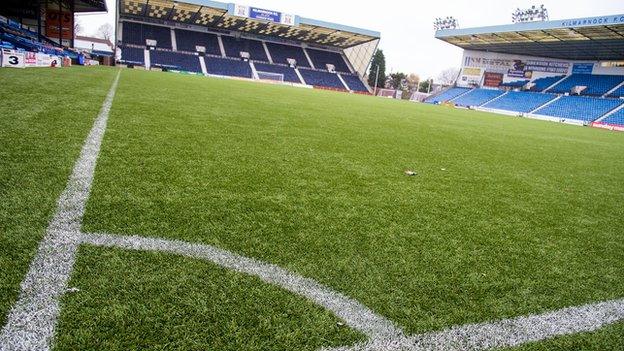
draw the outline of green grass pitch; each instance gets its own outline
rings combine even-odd
[[[624,135],[606,131],[378,98],[255,83],[123,69],[110,116],[83,224],[84,231],[147,236],[208,244],[283,267],[355,299],[412,334],[513,317],[624,297]],[[353,344],[364,338],[328,312],[304,299],[253,278],[200,261],[164,254],[82,246],[70,283],[80,291],[65,295],[53,350],[103,349],[114,350],[308,350]],[[117,71],[105,68],[73,68],[54,70],[0,70],[0,258],[0,323],[4,321],[54,210],[80,149]],[[592,333],[573,335],[526,345],[517,350],[624,350],[624,324],[619,323]],[[414,170],[418,175],[406,177],[405,170]]]

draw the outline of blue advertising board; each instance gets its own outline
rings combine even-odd
[[[572,72],[574,74],[592,74],[594,65],[593,63],[577,63],[573,65],[573,69]]]
[[[249,10],[249,18],[268,21],[276,23],[280,23],[282,15],[280,12],[250,7]]]

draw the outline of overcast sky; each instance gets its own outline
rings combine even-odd
[[[340,0],[295,1],[291,0],[238,0],[237,3],[294,14],[305,17],[374,30],[381,32],[382,39],[380,47],[384,50],[387,62],[387,70],[416,73],[424,77],[435,77],[443,70],[450,67],[459,67],[461,60],[461,50],[447,43],[434,39],[433,21],[437,17],[453,16],[458,19],[460,26],[464,28],[511,23],[511,11],[518,7],[525,8],[543,3],[549,11],[551,19],[563,19],[604,15],[624,14],[624,0],[545,0],[541,1],[519,0],[432,0],[428,1],[408,0],[398,1],[394,0],[376,1]],[[98,26],[107,22],[114,23],[115,0],[107,0],[109,11],[108,15],[94,15],[78,16],[87,34],[93,34]]]

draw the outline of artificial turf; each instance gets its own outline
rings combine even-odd
[[[559,337],[549,340],[529,344],[513,349],[505,351],[605,351],[609,350],[614,351],[619,351],[624,349],[624,323],[618,323],[591,333],[584,333]]]
[[[306,350],[313,351],[322,347],[350,345],[365,338],[347,327],[329,312],[304,299],[262,282],[258,279],[224,269],[205,262],[165,254],[136,252],[87,247],[80,250],[71,287],[80,290],[65,296],[62,315],[54,350],[224,350]]]
[[[85,231],[143,235],[206,243],[275,264],[311,278],[357,300],[401,326],[409,334],[446,328],[452,325],[487,321],[624,297],[624,208],[624,135],[600,130],[361,96],[252,83],[124,69],[111,113],[84,222]],[[139,310],[139,324],[126,313],[142,309],[138,296],[170,315],[177,310],[175,294],[165,287],[181,288],[187,281],[192,289],[182,295],[179,308],[190,319],[165,336],[174,347],[213,347],[240,328],[241,335],[253,335],[254,324],[238,325],[247,319],[257,321],[254,310],[265,316],[293,307],[293,319],[305,334],[295,338],[292,322],[278,330],[275,323],[259,331],[252,344],[233,337],[231,344],[242,349],[295,349],[357,340],[352,332],[336,330],[333,320],[308,305],[295,309],[298,299],[254,281],[198,262],[149,253],[131,254],[118,250],[81,249],[71,283],[82,291],[66,297],[57,339],[59,348],[71,349],[105,340],[111,348],[141,348],[140,335],[148,342],[157,338],[153,330],[166,330],[181,317]],[[583,338],[603,337],[608,348],[623,347],[617,326]],[[205,302],[212,313],[207,319],[183,301]],[[224,290],[242,303],[221,303]],[[276,303],[274,310],[262,307],[264,294]],[[210,289],[198,289],[200,279],[214,279]],[[197,328],[209,328],[214,338],[197,335]],[[412,178],[403,173],[408,169],[418,173]],[[226,329],[232,320],[238,328]],[[166,348],[156,342],[144,345]],[[106,322],[106,329],[92,320]],[[193,340],[177,338],[194,334]],[[114,304],[105,299],[111,293]]]
[[[15,301],[23,278],[56,207],[56,202],[66,183],[87,134],[98,112],[114,76],[113,69],[88,69],[84,68],[15,70],[3,68],[0,72],[0,181],[0,325],[4,325],[6,314]]]

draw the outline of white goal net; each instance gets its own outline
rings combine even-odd
[[[284,74],[269,72],[267,72],[257,71],[258,77],[258,79],[263,80],[270,80],[282,82],[284,81]]]

